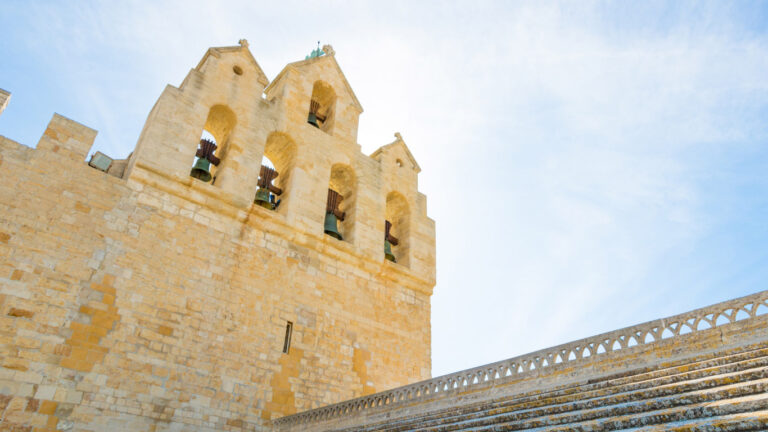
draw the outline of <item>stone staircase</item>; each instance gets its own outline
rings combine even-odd
[[[625,377],[565,388],[549,392],[515,396],[462,407],[431,412],[424,415],[359,427],[346,428],[342,431],[487,431],[538,430],[555,431],[588,430],[678,430],[683,431],[704,430],[768,430],[768,347],[725,356],[710,360],[686,363],[652,372],[641,372]]]
[[[619,430],[646,431],[768,431],[768,292],[764,292],[671,317],[588,338],[496,363],[279,419],[273,425],[280,431],[510,431],[596,431]],[[670,328],[673,334],[666,338],[662,337]]]

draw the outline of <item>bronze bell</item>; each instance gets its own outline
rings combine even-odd
[[[282,194],[282,189],[273,185],[272,182],[279,174],[275,169],[262,165],[260,169],[258,184],[257,182],[258,188],[253,202],[264,208],[271,210],[275,210],[277,206],[275,202],[275,195],[279,195]]]
[[[339,203],[345,198],[341,194],[329,188],[328,192],[326,208],[326,213],[324,223],[324,232],[329,235],[339,240],[344,240],[338,229],[338,220],[344,221],[345,217],[345,212],[340,211],[338,208]]]
[[[395,263],[397,262],[395,257],[392,252],[391,247],[391,243],[387,240],[385,240],[385,258],[390,261]]]
[[[195,163],[190,173],[191,177],[198,179],[204,182],[208,182],[211,180],[210,167],[211,162],[209,160],[202,158],[198,158]]]
[[[325,216],[324,227],[324,232],[329,235],[339,240],[343,240],[342,235],[339,233],[337,223],[337,216],[331,212],[327,212]]]
[[[317,113],[318,113],[320,106],[319,102],[315,100],[310,100],[310,108],[308,118],[308,123],[319,129],[318,118]]]
[[[274,209],[274,205],[271,199],[271,195],[268,189],[259,187],[261,188],[258,188],[255,196],[254,203],[271,210]]]
[[[317,117],[315,113],[311,112],[310,112],[308,116],[308,123],[312,125],[317,128],[319,128],[319,125],[317,121]]]

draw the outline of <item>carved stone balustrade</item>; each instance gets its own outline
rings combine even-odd
[[[601,334],[474,368],[277,419],[273,423],[277,430],[309,430],[326,430],[362,424],[387,418],[396,410],[412,414],[490,398],[504,393],[528,391],[574,382],[585,382],[607,376],[618,376],[624,371],[644,368],[649,370],[660,367],[676,359],[695,356],[701,357],[731,347],[765,345],[768,341],[768,290],[677,315]]]

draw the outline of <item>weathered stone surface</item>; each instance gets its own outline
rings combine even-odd
[[[0,185],[0,381],[1,427],[6,430],[141,431],[217,431],[264,430],[274,418],[430,377],[430,298],[435,281],[434,222],[426,216],[425,197],[417,191],[417,165],[399,166],[397,160],[410,161],[408,149],[400,137],[370,157],[362,154],[356,140],[360,105],[332,55],[292,63],[270,84],[245,45],[210,49],[178,88],[168,86],[152,109],[132,155],[101,172],[85,162],[97,131],[55,114],[35,150],[0,136],[0,161],[5,179]],[[279,174],[275,185],[283,189],[281,205],[274,212],[253,204],[263,154],[269,156]],[[189,176],[203,129],[217,137],[220,165],[211,168],[215,181],[207,184]],[[327,190],[330,186],[346,195],[341,208],[347,216],[340,226],[343,242],[323,234]],[[399,263],[384,260],[384,221],[390,214],[399,218],[395,228],[403,243],[395,248]],[[324,90],[321,129],[306,123],[316,86]],[[283,353],[286,322],[294,324],[290,349]],[[401,199],[397,208],[387,208],[392,195]]]

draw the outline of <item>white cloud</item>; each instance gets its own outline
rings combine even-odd
[[[338,59],[364,107],[359,140],[367,153],[392,140],[392,133],[400,130],[422,167],[421,188],[429,197],[429,212],[438,226],[438,282],[433,299],[434,370],[439,374],[664,315],[710,301],[697,286],[679,286],[682,281],[716,279],[739,269],[699,265],[715,251],[700,250],[725,223],[715,204],[727,194],[740,193],[739,182],[760,182],[759,166],[741,173],[738,160],[751,154],[764,155],[768,98],[768,49],[765,32],[743,32],[739,25],[742,12],[720,4],[653,3],[652,7],[609,4],[509,3],[354,3],[258,5],[250,2],[180,2],[107,4],[87,3],[77,8],[37,6],[20,19],[31,26],[26,41],[51,69],[37,76],[60,80],[71,96],[72,117],[100,130],[97,145],[120,157],[131,151],[146,115],[165,84],[177,85],[209,46],[231,45],[244,36],[267,75],[273,78],[284,64],[304,57],[319,39],[334,44]],[[748,212],[753,194],[728,198]],[[714,176],[722,186],[715,197],[711,191]],[[42,110],[59,110],[42,98]],[[743,249],[744,262],[750,262],[751,250]],[[472,176],[461,176],[468,166],[473,168]]]

